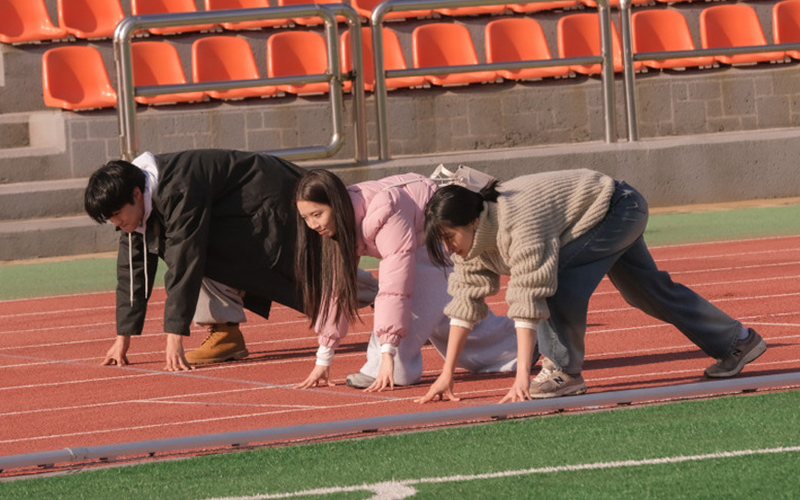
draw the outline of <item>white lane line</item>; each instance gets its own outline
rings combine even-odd
[[[568,465],[560,465],[478,474],[443,476],[401,480],[349,486],[325,487],[292,492],[209,498],[205,500],[267,500],[311,496],[327,496],[351,492],[369,492],[375,494],[367,500],[400,500],[412,497],[418,493],[414,486],[425,484],[460,483],[462,482],[525,476],[539,474],[546,474],[595,470],[607,470],[657,465],[666,465],[762,455],[795,453],[800,451],[800,446],[783,446],[772,448],[736,450],[693,455],[682,455],[644,459],[598,462]]]

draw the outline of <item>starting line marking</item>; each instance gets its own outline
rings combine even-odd
[[[763,449],[739,450],[698,455],[680,456],[635,460],[616,461],[544,467],[482,474],[433,477],[340,487],[320,488],[294,492],[233,497],[215,497],[206,500],[263,500],[310,496],[320,496],[351,492],[369,491],[375,495],[368,500],[400,500],[414,496],[418,492],[413,486],[423,484],[436,484],[512,477],[563,472],[576,472],[590,470],[601,470],[616,469],[649,465],[663,465],[761,455],[800,452],[800,446],[791,446]]]

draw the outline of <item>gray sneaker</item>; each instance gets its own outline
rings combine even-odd
[[[376,381],[375,377],[372,377],[361,372],[356,372],[358,373],[351,374],[346,377],[346,385],[350,387],[361,389],[365,389],[372,385]]]
[[[587,390],[582,374],[570,375],[558,370],[553,370],[541,378],[545,379],[539,383],[536,387],[531,387],[530,393],[532,399],[541,399],[584,394]]]
[[[716,364],[709,366],[705,371],[705,376],[711,378],[723,378],[732,377],[741,372],[745,365],[755,360],[766,351],[767,345],[761,336],[752,328],[748,328],[749,334],[745,339],[738,340],[731,352],[725,357],[718,360]]]
[[[536,390],[542,383],[549,379],[551,373],[557,369],[554,364],[548,357],[542,357],[541,368],[539,372],[532,380],[530,384],[529,390],[532,392]]]

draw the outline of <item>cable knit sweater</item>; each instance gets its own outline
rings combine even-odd
[[[465,258],[453,255],[454,271],[449,278],[448,289],[453,298],[444,311],[450,318],[474,323],[486,317],[489,311],[484,298],[499,291],[500,275],[510,275],[506,297],[509,307],[508,316],[517,321],[536,322],[550,317],[546,299],[555,293],[557,285],[558,255],[563,246],[584,234],[605,217],[615,185],[614,180],[603,173],[583,169],[551,172],[522,176],[500,184],[497,189],[500,195],[497,202],[485,202],[475,233],[471,249]]]

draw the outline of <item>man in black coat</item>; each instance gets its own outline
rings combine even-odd
[[[272,300],[302,311],[299,286],[294,277],[295,218],[292,198],[294,187],[302,172],[300,168],[279,158],[256,153],[224,150],[193,150],[167,154],[144,153],[132,162],[118,160],[110,162],[92,174],[85,192],[85,210],[97,223],[112,222],[121,232],[117,268],[117,339],[104,360],[105,365],[125,365],[131,336],[141,334],[159,257],[166,263],[164,329],[167,336],[166,371],[191,370],[192,365],[243,358],[248,354],[238,324],[245,320],[243,307],[267,318]],[[209,326],[210,335],[198,350],[184,354],[182,339],[188,335],[193,320],[197,324]]]

